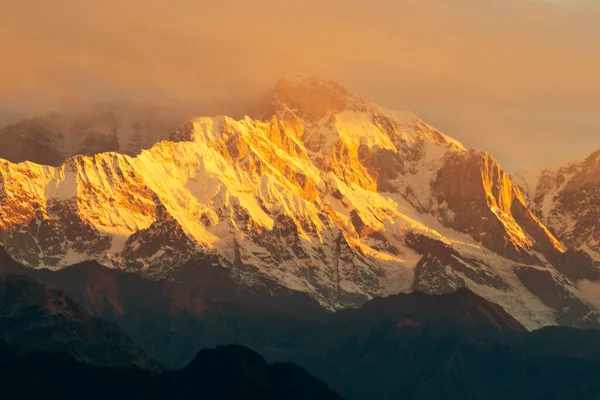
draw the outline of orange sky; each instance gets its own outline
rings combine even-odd
[[[582,155],[600,146],[600,2],[596,0],[268,0],[174,0],[168,1],[151,0],[0,0],[0,55],[0,121],[88,102],[128,98],[186,103],[229,102],[259,93],[281,76],[294,73],[323,75],[336,80],[368,99],[390,107],[411,110],[468,146],[487,150],[499,158],[506,168],[548,163]]]

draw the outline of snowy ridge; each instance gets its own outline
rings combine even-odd
[[[596,260],[600,260],[600,227],[598,222],[600,215],[600,190],[598,185],[600,181],[600,151],[597,151],[585,158],[547,167],[520,171],[515,174],[515,179],[524,189],[524,193],[529,206],[543,222],[559,236],[566,246],[584,250],[593,256]]]
[[[359,304],[370,297],[419,289],[435,293],[465,286],[502,305],[529,328],[563,321],[563,303],[541,298],[533,285],[539,275],[564,291],[555,295],[573,302],[569,307],[589,315],[593,310],[578,300],[581,296],[551,263],[563,256],[564,248],[527,207],[521,192],[489,154],[467,149],[410,113],[396,112],[372,105],[332,82],[320,79],[300,79],[278,82],[270,106],[261,119],[197,118],[181,126],[171,137],[134,156],[112,152],[74,157],[59,167],[1,161],[0,170],[0,238],[11,255],[31,267],[62,268],[82,259],[95,259],[109,266],[129,269],[158,278],[174,276],[178,269],[206,256],[238,274],[245,285],[251,286],[260,277],[291,289],[306,292],[331,309]]]

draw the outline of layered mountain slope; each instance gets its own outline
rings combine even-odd
[[[201,277],[183,279],[189,283],[174,283],[167,280],[151,280],[136,273],[102,266],[93,260],[55,271],[28,268],[15,261],[0,246],[0,274],[5,273],[32,277],[64,292],[92,316],[117,325],[152,358],[169,368],[178,368],[187,364],[199,349],[237,342],[261,349],[273,339],[263,331],[280,332],[283,326],[290,331],[301,328],[306,320],[319,320],[329,313],[307,294],[275,287],[272,282],[262,290],[254,286],[250,288],[230,278],[227,270],[221,267],[205,269],[194,267],[193,272]],[[273,294],[276,289],[277,299],[273,300]]]
[[[181,271],[207,264],[229,268],[239,281],[250,287],[268,281],[309,294],[332,309],[361,303],[370,297],[419,289],[436,294],[467,286],[504,307],[529,327],[559,322],[572,323],[596,318],[591,307],[580,300],[578,289],[553,266],[563,260],[564,248],[527,207],[519,189],[489,154],[467,149],[411,114],[388,110],[368,103],[330,81],[316,79],[282,80],[276,87],[270,107],[258,118],[235,120],[225,117],[195,119],[179,128],[170,141],[161,142],[133,157],[117,153],[101,153],[92,157],[78,156],[57,167],[3,161],[0,167],[0,238],[12,256],[32,267],[60,268],[90,258],[111,266],[135,270],[153,277],[181,278]],[[538,275],[554,289],[549,295],[540,292]]]
[[[600,262],[600,149],[583,159],[560,165],[520,171],[515,174],[516,181],[523,189],[530,207],[539,217],[561,240],[566,246],[577,249],[581,249],[587,252]]]
[[[135,365],[147,368],[151,365],[146,355],[132,344],[131,340],[117,327],[91,316],[63,292],[52,288],[41,282],[27,277],[1,274],[0,279],[0,339],[8,342],[24,351],[41,350],[57,352],[62,351],[70,354],[81,361],[107,366],[128,367]]]
[[[451,294],[430,296],[419,293],[372,300],[360,309],[346,309],[333,314],[326,320],[308,322],[299,329],[279,321],[282,330],[262,326],[255,333],[268,337],[268,348],[277,352],[265,352],[265,358],[289,361],[271,365],[251,350],[235,345],[200,351],[187,367],[158,374],[135,370],[115,370],[80,364],[62,355],[39,353],[21,355],[0,341],[0,380],[6,393],[29,398],[102,398],[111,397],[178,398],[272,398],[340,398],[330,390],[336,390],[348,399],[490,398],[494,399],[569,398],[595,398],[599,387],[597,376],[600,371],[598,330],[583,331],[554,327],[528,333],[503,309],[463,289]],[[302,368],[325,382],[331,389],[305,372]]]

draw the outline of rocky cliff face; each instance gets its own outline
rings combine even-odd
[[[528,289],[516,267],[545,271],[563,289],[563,274],[555,266],[563,257],[564,247],[529,209],[519,189],[489,154],[467,149],[410,113],[392,111],[368,103],[332,82],[319,79],[281,81],[275,89],[270,106],[260,117],[237,120],[226,117],[198,118],[180,127],[168,141],[161,142],[133,157],[115,152],[75,157],[58,167],[3,161],[0,170],[0,237],[11,255],[32,267],[62,268],[80,260],[94,259],[110,266],[133,270],[154,277],[175,278],[184,264],[188,268],[203,259],[227,268],[249,287],[265,281],[307,293],[332,309],[361,303],[372,296],[409,291],[416,287],[429,292],[441,292],[464,285],[500,304],[530,327],[553,323],[563,312]],[[570,297],[580,297],[576,287],[566,285]],[[593,317],[594,309],[582,303]]]
[[[515,174],[515,179],[524,189],[529,206],[533,211],[561,240],[566,246],[586,251],[600,262],[600,150],[593,153],[584,159],[556,166],[520,171]]]

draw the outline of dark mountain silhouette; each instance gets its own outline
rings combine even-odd
[[[104,399],[108,398],[171,399],[290,399],[338,400],[342,398],[298,366],[290,364],[269,364],[255,352],[240,346],[228,346],[200,352],[188,366],[178,371],[157,373],[134,368],[125,369],[103,368],[79,362],[64,353],[37,352],[26,354],[19,353],[5,343],[0,343],[0,381],[3,393],[8,398],[47,399]]]

